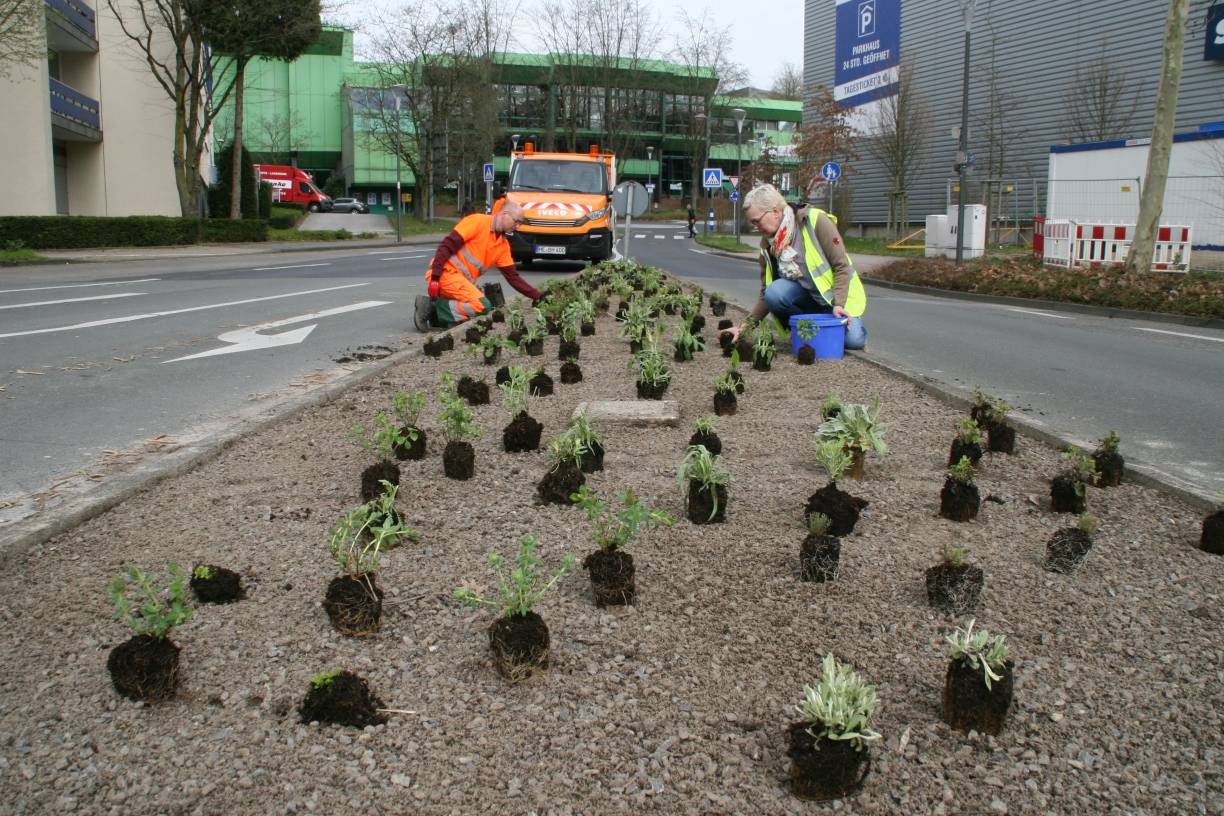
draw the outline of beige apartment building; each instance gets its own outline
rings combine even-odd
[[[181,215],[173,169],[174,106],[150,72],[143,55],[126,37],[104,0],[33,0],[46,8],[41,20],[48,56],[39,65],[12,65],[0,83],[0,156],[6,157],[6,176],[11,185],[7,195],[0,197],[0,215],[89,215],[94,216]]]

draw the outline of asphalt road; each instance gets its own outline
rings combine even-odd
[[[923,295],[869,286],[868,351],[877,360],[933,380],[948,390],[970,398],[975,386],[1006,399],[1028,422],[1087,447],[1114,428],[1121,436],[1123,456],[1167,481],[1208,499],[1224,493],[1224,331],[1063,311]],[[633,259],[671,270],[744,306],[752,305],[760,291],[756,262],[709,253],[693,242],[672,237],[686,233],[684,227],[647,224],[630,232]],[[863,257],[855,262],[867,271],[887,259]]]
[[[420,342],[411,325],[411,306],[434,248],[432,244],[394,249],[366,249],[238,256],[213,256],[111,263],[0,269],[0,523],[23,517],[59,496],[181,443],[192,442],[233,422],[237,414],[333,381],[361,364],[361,358],[379,357]],[[577,263],[529,273],[534,281],[581,268]]]

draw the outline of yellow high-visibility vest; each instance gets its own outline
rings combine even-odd
[[[835,276],[832,268],[821,252],[815,233],[815,225],[820,215],[825,215],[836,223],[836,217],[817,208],[809,207],[802,231],[805,263],[809,275],[819,294],[830,306],[834,305],[832,294],[835,287]],[[866,295],[857,271],[853,270],[846,303],[841,305],[848,314],[854,317],[861,317],[866,309]],[[773,268],[768,256],[768,251],[763,247],[761,251],[762,261],[764,265],[764,278],[766,287],[773,281]],[[847,260],[853,265],[852,261],[847,253]]]

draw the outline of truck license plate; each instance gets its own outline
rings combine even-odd
[[[536,245],[535,249],[535,253],[541,255],[566,255],[566,248],[563,246]]]

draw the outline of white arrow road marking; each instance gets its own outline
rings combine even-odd
[[[0,339],[4,338],[78,330],[134,321],[218,308],[286,298],[290,297],[334,291],[368,285],[368,282],[351,284],[282,294],[185,308],[181,309],[119,317],[49,328],[0,334]]]
[[[266,271],[315,267],[330,266],[332,263],[315,263],[313,264],[306,264],[283,266],[254,268],[250,271]]]
[[[7,294],[34,291],[104,286],[111,286],[128,285],[149,282],[161,280],[157,278],[151,278],[149,279],[144,279],[125,281],[92,283],[35,287],[20,289],[0,290],[0,294]]]
[[[11,309],[40,306],[102,300],[106,300],[138,296],[142,296],[148,293],[116,293],[111,295],[94,296],[68,299],[46,301],[25,303],[6,305],[0,306],[0,309]]]
[[[1131,327],[1139,331],[1143,331],[1196,339],[1207,340],[1217,342],[1224,342],[1224,338],[1215,337],[1165,330],[1151,328]]]
[[[196,354],[164,361],[163,364],[168,363],[300,343],[316,328],[316,324],[274,335],[264,335],[259,332],[310,320],[315,320],[338,314],[371,308],[392,303],[388,301],[365,301],[357,303],[271,322],[220,334],[218,340],[232,345]]]
[[[1052,314],[1047,312],[1040,311],[1022,308],[1008,307],[1002,307],[1006,310],[1020,313],[1036,315],[1056,319],[1074,319],[1074,317],[1070,316]]]

